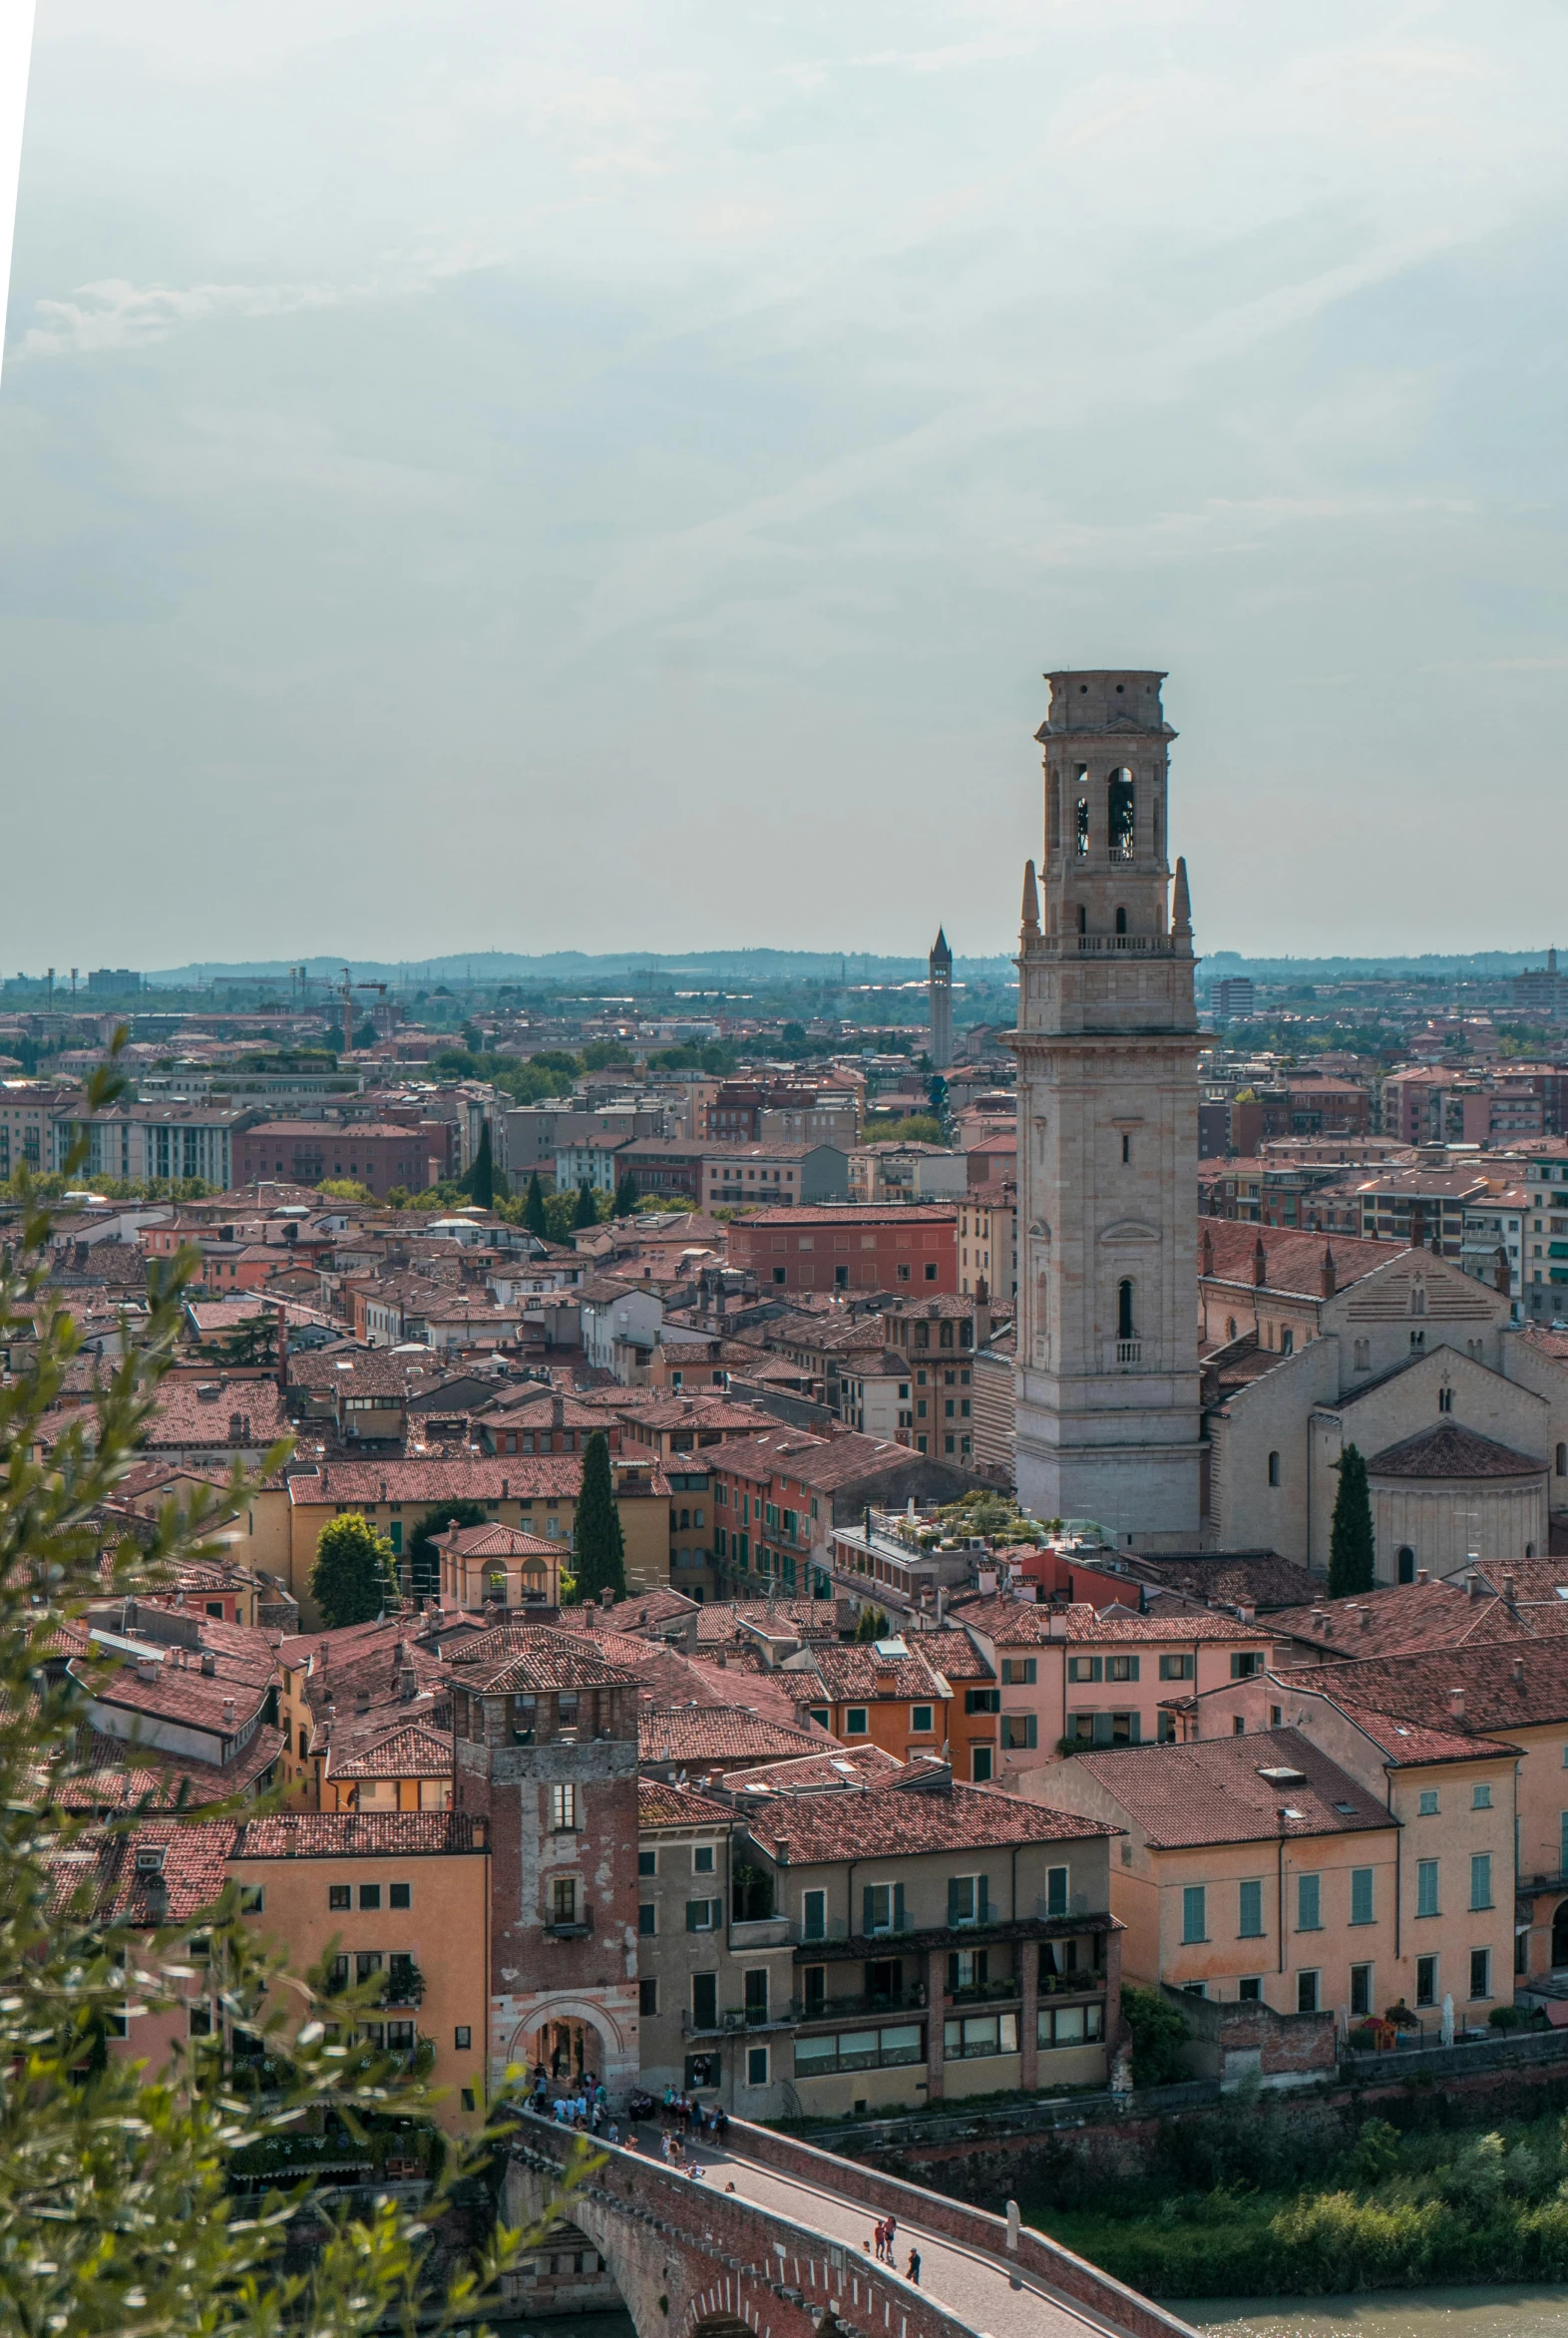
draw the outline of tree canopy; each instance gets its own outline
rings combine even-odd
[[[617,1219],[631,1216],[636,1211],[638,1204],[638,1190],[635,1175],[629,1169],[623,1172],[617,1183],[613,1199],[612,1216]]]
[[[390,1541],[377,1535],[361,1513],[351,1511],[326,1523],[320,1533],[309,1579],[310,1594],[327,1630],[370,1621],[400,1605]]]
[[[599,1212],[592,1190],[586,1180],[579,1186],[573,1225],[575,1229],[585,1229],[595,1225],[599,1220]]]
[[[490,1209],[495,1202],[496,1184],[490,1123],[487,1117],[482,1125],[479,1143],[472,1166],[464,1182],[474,1202],[485,1209]]]
[[[625,1596],[624,1549],[622,1529],[613,1493],[607,1438],[602,1430],[594,1430],[585,1449],[581,1492],[575,1517],[575,1575],[579,1596],[585,1601],[596,1599],[607,1589],[617,1598]]]
[[[547,1238],[548,1224],[545,1201],[540,1177],[536,1169],[531,1177],[523,1207],[522,1223],[529,1231],[542,1239]]]
[[[1345,1448],[1339,1464],[1339,1481],[1331,1526],[1329,1593],[1334,1598],[1353,1596],[1372,1590],[1374,1582],[1374,1537],[1366,1462],[1354,1442]]]

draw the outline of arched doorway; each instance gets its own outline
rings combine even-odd
[[[1568,1899],[1558,1904],[1553,1916],[1551,1948],[1551,1963],[1554,1970],[1568,1966]]]
[[[1409,1546],[1400,1546],[1397,1553],[1397,1582],[1402,1583],[1413,1583],[1416,1571],[1414,1550]]]
[[[545,2017],[534,2030],[521,2032],[514,2044],[513,2059],[527,2070],[530,2082],[535,2083],[542,2066],[551,2096],[578,2091],[588,2080],[604,2080],[606,2064],[604,2040],[594,2024],[573,2008]]]

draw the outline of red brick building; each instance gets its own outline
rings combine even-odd
[[[258,1124],[232,1140],[235,1185],[281,1179],[310,1187],[329,1179],[356,1179],[380,1199],[396,1184],[419,1193],[447,1173],[448,1137],[443,1124],[407,1126],[391,1122],[331,1122],[278,1121]]]
[[[955,1294],[958,1289],[957,1207],[950,1205],[823,1206],[761,1212],[731,1223],[728,1244],[730,1266],[754,1271],[762,1295],[778,1290],[831,1293],[836,1290]]]

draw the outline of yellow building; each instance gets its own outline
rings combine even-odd
[[[570,1568],[571,1554],[569,1547],[498,1523],[454,1529],[431,1539],[440,1556],[440,1596],[443,1604],[477,1610],[490,1601],[511,1609],[544,1606],[559,1607],[562,1571]]]

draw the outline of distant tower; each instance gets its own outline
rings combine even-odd
[[[1097,1519],[1121,1544],[1173,1548],[1194,1542],[1200,1521],[1195,1184],[1198,1155],[1194,964],[1185,863],[1177,862],[1172,910],[1167,917],[1166,802],[1168,741],[1157,671],[1050,673],[1050,715],[1036,735],[1045,750],[1045,840],[1040,891],[1032,861],[1025,870],[1017,1028],[1007,1040],[1017,1057],[1019,1283],[1016,1364],[1016,1478],[1019,1497],[1036,1515]]]
[[[953,957],[941,928],[929,956],[930,1054],[934,1069],[943,1070],[951,1065],[953,1058],[952,1022],[952,978]]]

